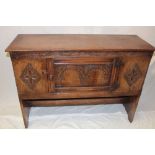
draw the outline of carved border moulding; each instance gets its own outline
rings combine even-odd
[[[129,69],[125,74],[125,76],[124,76],[129,86],[133,85],[135,82],[139,80],[142,75],[142,73],[138,65],[139,64],[135,64],[132,68],[133,69]]]
[[[33,68],[32,64],[28,63],[24,69],[20,77],[23,82],[31,89],[33,89],[38,82],[41,78],[40,74]]]

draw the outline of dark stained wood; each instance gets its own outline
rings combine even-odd
[[[20,59],[25,58],[29,59],[31,56],[31,59],[35,59],[46,58],[44,59],[53,58],[63,58],[65,59],[69,57],[72,59],[72,58],[85,57],[97,57],[99,58],[100,56],[105,57],[118,57],[118,54],[121,57],[132,57],[134,53],[134,56],[144,56],[148,57],[152,56],[152,52],[132,51],[125,52],[123,51],[116,51],[118,52],[112,51],[108,51],[110,52],[104,51],[72,51],[48,51],[43,52],[39,51],[26,52],[26,51],[21,52],[17,52],[15,51],[10,53],[12,59]]]
[[[89,97],[93,97],[97,96],[98,98],[102,93],[105,97],[121,95],[125,96],[132,95],[136,95],[140,92],[142,84],[143,84],[146,73],[151,57],[151,56],[134,56],[134,52],[132,56],[119,56],[119,51],[117,55],[113,57],[105,56],[103,58],[101,53],[100,57],[94,57],[91,56],[87,57],[73,57],[63,58],[45,59],[40,57],[40,59],[31,59],[31,54],[29,58],[16,59],[12,59],[13,61],[13,66],[16,78],[19,94],[27,94],[34,97],[40,94],[47,96],[52,96],[52,97],[56,96],[59,98],[66,96],[67,97],[77,97],[79,98],[84,96]],[[35,78],[31,85],[35,87],[31,88],[30,84],[34,74],[31,74],[32,77],[27,78],[27,83],[22,76],[24,71],[28,64],[31,64],[33,69],[39,74],[40,79],[38,82]],[[132,75],[135,69],[135,65],[139,67],[140,73],[132,83],[132,85],[129,85],[126,76],[133,79]],[[56,67],[60,65],[60,68]],[[49,95],[45,94],[49,93]]]
[[[26,129],[28,126],[29,121],[27,120],[29,120],[30,106],[26,104],[26,102],[21,99],[20,100],[20,105],[22,113],[24,124]]]
[[[136,96],[130,98],[130,102],[127,104],[123,104],[128,115],[128,119],[131,123],[133,121],[134,117],[137,107],[140,96],[140,95]]]
[[[42,107],[47,106],[58,106],[69,105],[67,106],[76,105],[88,105],[103,104],[109,104],[116,103],[120,104],[124,103],[125,104],[129,101],[129,97],[118,97],[116,98],[99,98],[83,99],[69,99],[53,100],[36,100],[24,101],[26,102],[28,106],[44,106]]]
[[[6,50],[6,52],[19,51],[19,52],[24,51],[60,51],[64,50],[68,51],[72,50],[76,51],[83,50],[88,50],[92,51],[96,50],[117,51],[124,51],[128,50],[129,51],[133,50],[150,51],[154,50],[154,48],[143,40],[138,37],[139,36],[133,35],[102,35],[78,34],[21,34],[16,37],[16,38]]]
[[[44,106],[67,105],[100,104],[120,103],[124,105],[127,112],[129,121],[132,123],[138,102],[149,65],[154,49],[151,45],[134,35],[18,35],[16,39],[12,43],[6,50],[10,53],[18,91],[25,127],[28,127],[28,123],[29,111],[31,106]]]
[[[24,99],[59,99],[76,98],[87,98],[104,97],[112,97],[125,96],[123,97],[128,96],[132,96],[137,95],[141,92],[139,91],[135,92],[135,91],[133,92],[131,91],[127,93],[119,92],[111,91],[111,93],[104,91],[91,91],[93,90],[88,91],[74,90],[73,92],[72,88],[70,91],[61,91],[63,92],[56,91],[52,93],[41,93],[43,94],[36,93],[18,94]]]
[[[46,65],[46,60],[40,59],[35,60],[35,61],[31,59],[22,59],[22,61],[12,61],[13,66],[15,75],[16,78],[18,91],[22,93],[31,93],[33,92],[42,93],[47,91],[48,86],[46,80],[47,82]],[[31,64],[31,68],[27,68],[29,64],[30,66]],[[25,76],[24,77],[23,73],[26,72]]]

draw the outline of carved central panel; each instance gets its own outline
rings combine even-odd
[[[31,64],[30,63],[28,64],[27,65],[24,69],[22,73],[20,78],[21,78],[24,83],[31,89],[33,89],[37,83],[40,79],[41,78],[39,73],[35,70]]]
[[[112,64],[108,63],[106,64],[80,64],[82,65],[68,64],[63,65],[61,64],[55,64],[55,81],[56,87],[87,87],[104,86],[108,86],[110,82],[112,70]]]

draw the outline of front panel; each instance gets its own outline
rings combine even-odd
[[[30,54],[22,57],[12,57],[13,66],[15,74],[18,90],[20,94],[34,98],[38,96],[44,97],[55,98],[68,98],[99,97],[114,97],[122,95],[122,96],[135,95],[139,94],[141,90],[143,84],[150,60],[151,56],[143,55],[138,56],[133,54],[131,55],[121,55],[105,56],[76,56],[77,57],[69,56],[50,56],[46,57],[46,54],[44,57],[38,56],[32,57],[34,56]]]
[[[48,70],[48,71],[52,77],[52,73],[53,75],[52,84],[54,80],[54,83],[55,91],[59,92],[60,91],[81,91],[100,90],[111,91],[116,89],[119,85],[118,77],[120,69],[122,65],[121,60],[118,58],[106,58],[100,57],[102,58],[96,57],[80,57],[78,58],[63,58],[49,59],[48,62],[48,66],[52,66],[53,70]]]

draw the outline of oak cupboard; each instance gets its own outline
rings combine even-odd
[[[133,120],[140,96],[145,78],[154,49],[154,47],[135,35],[108,35],[76,34],[19,34],[7,48],[6,51],[10,53],[18,91],[19,98],[25,126],[28,127],[28,120],[30,107],[35,106],[58,106],[63,105],[104,104],[119,103],[123,104],[127,112],[129,121],[132,122]]]

